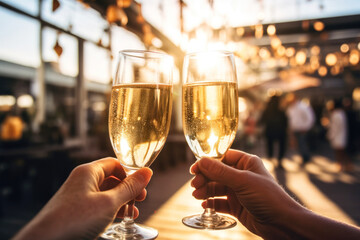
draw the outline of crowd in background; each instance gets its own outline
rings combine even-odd
[[[338,166],[339,171],[353,171],[353,163],[358,153],[360,144],[360,112],[353,109],[351,98],[340,98],[332,99],[326,102],[312,101],[308,99],[302,99],[294,93],[283,95],[272,95],[265,104],[263,109],[257,110],[259,113],[250,112],[248,117],[244,123],[244,137],[254,145],[256,144],[256,137],[261,136],[265,139],[266,153],[269,159],[277,159],[277,164],[278,168],[283,169],[283,160],[288,149],[295,149],[302,159],[302,167],[311,161],[312,152],[315,152],[321,143],[325,143],[331,147],[333,156]]]

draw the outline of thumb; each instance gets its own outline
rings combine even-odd
[[[114,196],[117,196],[118,205],[122,205],[133,199],[137,197],[147,185],[149,182],[153,173],[151,169],[147,168],[141,168],[134,173],[125,178],[117,187],[112,190],[115,191]]]
[[[216,160],[209,158],[203,158],[198,161],[198,165],[199,169],[204,176],[213,181],[219,182],[220,183],[231,188],[237,188],[240,182],[241,183],[242,182],[241,177],[242,179],[242,171],[229,166],[218,160]]]

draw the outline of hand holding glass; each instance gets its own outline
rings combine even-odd
[[[172,105],[172,58],[165,54],[157,52],[143,51],[128,51],[120,51],[116,75],[112,86],[111,99],[109,110],[109,132],[112,145],[116,155],[122,166],[127,170],[127,174],[133,174],[137,169],[150,166],[160,152],[166,140],[169,130]],[[113,224],[102,236],[102,238],[109,239],[152,239],[156,238],[158,234],[157,230],[139,225],[134,223],[133,216],[133,209],[134,201],[130,201],[125,209],[125,216],[123,220],[120,224]]]
[[[216,159],[221,160],[226,152],[230,147],[235,137],[238,124],[238,95],[237,82],[233,54],[228,52],[218,51],[213,51],[209,52],[202,52],[189,54],[185,56],[183,68],[182,110],[183,114],[183,127],[186,140],[196,158],[209,157]],[[230,217],[216,213],[214,208],[213,201],[214,190],[212,184],[208,183],[208,193],[207,206],[204,213],[183,218],[183,223],[190,227],[201,229],[224,229],[232,227],[236,225],[236,221]]]

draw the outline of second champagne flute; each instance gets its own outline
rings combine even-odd
[[[233,54],[225,51],[210,51],[206,52],[191,53],[185,56],[183,67],[183,82],[182,97],[183,127],[186,140],[197,160],[203,157],[210,157],[216,159],[221,160],[226,152],[230,147],[234,139],[238,125],[238,95],[237,82]],[[215,212],[214,205],[214,186],[210,181],[207,187],[208,194],[207,205],[204,213],[183,218],[183,223],[190,227],[201,229],[225,229],[230,228],[236,225],[236,221],[232,218]]]
[[[143,167],[148,167],[155,159],[160,152],[165,143],[169,130],[172,105],[172,58],[168,55],[158,52],[128,50],[120,52],[116,75],[113,83],[109,111],[109,133],[113,149],[118,159],[129,175]],[[124,240],[137,239],[152,239],[156,238],[158,234],[157,230],[134,223],[133,217],[134,213],[134,199],[126,205],[125,212],[125,216],[122,222],[118,224],[113,224],[101,237],[105,239],[120,239]]]

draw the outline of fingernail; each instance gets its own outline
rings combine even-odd
[[[192,166],[193,168],[194,164],[192,164],[189,169],[189,173],[192,175],[196,175],[195,174],[192,170]]]
[[[138,171],[140,171],[140,175],[139,173],[138,176],[137,176],[140,181],[143,182],[148,181],[146,180],[150,177],[151,179],[152,174],[152,170],[148,168],[143,168],[143,171],[142,169]]]

